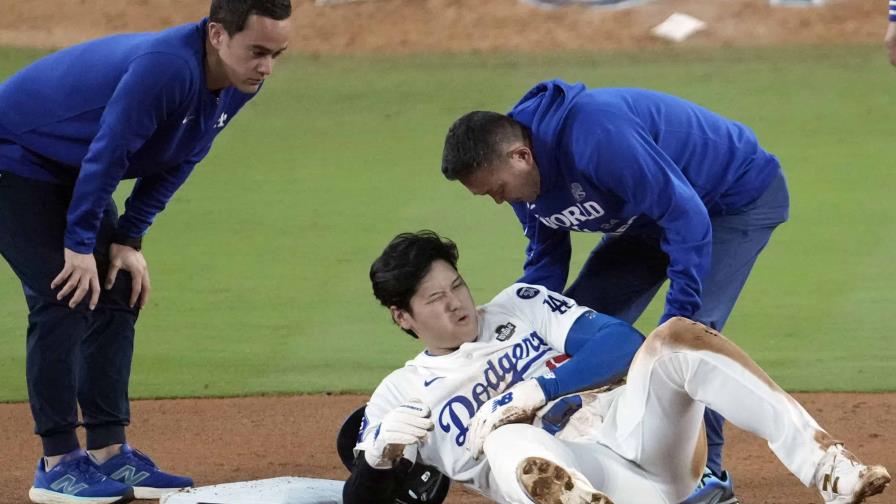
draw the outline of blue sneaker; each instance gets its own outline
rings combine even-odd
[[[193,480],[190,478],[166,473],[160,470],[150,458],[141,452],[132,448],[127,444],[123,444],[119,453],[98,466],[98,471],[111,479],[132,486],[134,490],[134,498],[139,499],[159,499],[165,494],[184,488],[193,486]]]
[[[723,471],[720,477],[716,476],[707,468],[693,493],[684,501],[680,504],[739,504],[739,499],[734,495],[733,484],[727,472]]]
[[[134,497],[132,488],[106,477],[97,471],[96,466],[83,449],[67,453],[56,466],[47,471],[43,456],[38,462],[33,485],[29,491],[29,497],[32,502],[38,504],[106,504],[130,502]]]

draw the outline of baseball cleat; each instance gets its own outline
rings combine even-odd
[[[549,460],[537,457],[530,457],[523,460],[517,468],[517,477],[520,484],[531,500],[538,504],[614,504],[605,494],[594,489],[583,475],[572,469],[567,469]]]
[[[740,502],[734,494],[733,484],[727,471],[723,471],[721,475],[717,477],[706,467],[704,473],[697,487],[689,497],[679,504],[738,504]]]
[[[46,462],[43,457],[39,460],[34,479],[34,484],[29,491],[29,499],[36,504],[108,504],[129,502],[135,498],[131,487],[110,479],[98,472],[95,465],[83,450],[77,450],[67,454],[52,469],[46,470]]]
[[[815,477],[816,485],[826,504],[857,504],[865,501],[865,498],[881,493],[891,481],[891,477],[885,468],[879,465],[871,466],[864,465],[850,452],[845,449],[838,443],[828,448],[818,465]]]
[[[120,453],[110,458],[98,466],[98,471],[111,479],[132,486],[134,490],[135,499],[158,499],[167,493],[193,486],[193,480],[187,477],[175,475],[161,471],[149,457],[125,443],[121,447]]]

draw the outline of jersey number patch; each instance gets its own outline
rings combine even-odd
[[[543,303],[549,307],[552,312],[562,314],[566,313],[569,309],[573,307],[567,300],[558,298],[552,295],[548,294],[544,300]]]

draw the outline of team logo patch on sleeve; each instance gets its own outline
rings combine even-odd
[[[520,287],[516,292],[517,296],[522,299],[531,299],[535,297],[540,293],[539,289],[532,287]]]
[[[505,341],[511,337],[514,334],[516,327],[513,323],[508,322],[508,323],[499,326],[495,329],[496,337],[497,341]]]

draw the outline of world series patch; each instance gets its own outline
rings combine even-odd
[[[535,297],[540,293],[539,289],[532,287],[520,287],[516,292],[517,296],[522,299],[531,299]]]
[[[499,326],[495,329],[496,337],[497,341],[505,341],[513,335],[515,331],[516,327],[513,323],[508,322],[508,323]]]

